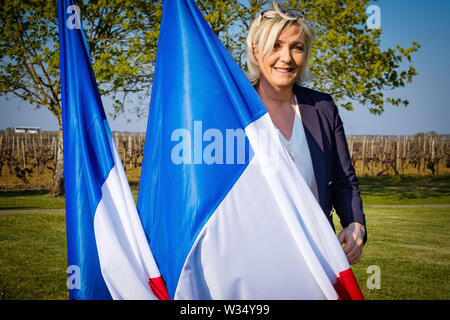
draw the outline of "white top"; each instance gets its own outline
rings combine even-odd
[[[289,154],[304,178],[309,187],[312,191],[317,188],[315,178],[313,166],[309,148],[304,129],[300,113],[297,99],[294,94],[296,105],[294,123],[290,140],[288,141],[278,129],[279,138],[282,144]]]

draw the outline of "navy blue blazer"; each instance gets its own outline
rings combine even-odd
[[[332,218],[332,207],[340,218],[341,225],[345,228],[352,222],[359,222],[366,227],[366,223],[359,188],[359,183],[352,164],[346,140],[343,125],[337,109],[330,95],[294,84],[293,90],[296,95],[303,124],[311,155],[317,186],[317,190],[312,190],[327,218],[334,229]],[[367,229],[363,242],[367,240]]]

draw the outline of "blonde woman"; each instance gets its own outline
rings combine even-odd
[[[310,50],[315,35],[313,29],[308,23],[303,12],[284,7],[273,0],[272,9],[264,11],[253,21],[247,37],[247,57],[248,77],[260,96],[274,125],[278,128],[281,141],[305,179],[334,229],[331,212],[334,207],[344,229],[338,236],[339,241],[345,245],[344,251],[350,264],[356,264],[361,258],[363,245],[366,241],[365,218],[363,211],[358,182],[351,162],[342,122],[332,99],[328,94],[306,88],[301,85],[305,78]]]

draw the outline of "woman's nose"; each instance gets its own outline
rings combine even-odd
[[[280,60],[285,63],[289,64],[291,61],[292,60],[291,53],[288,46],[283,46],[280,52]]]

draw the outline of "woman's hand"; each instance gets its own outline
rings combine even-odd
[[[350,224],[339,233],[338,238],[341,244],[345,244],[344,248],[344,252],[348,260],[349,264],[356,264],[361,259],[363,246],[363,241],[365,233],[365,229],[363,225],[357,222],[354,222]]]

